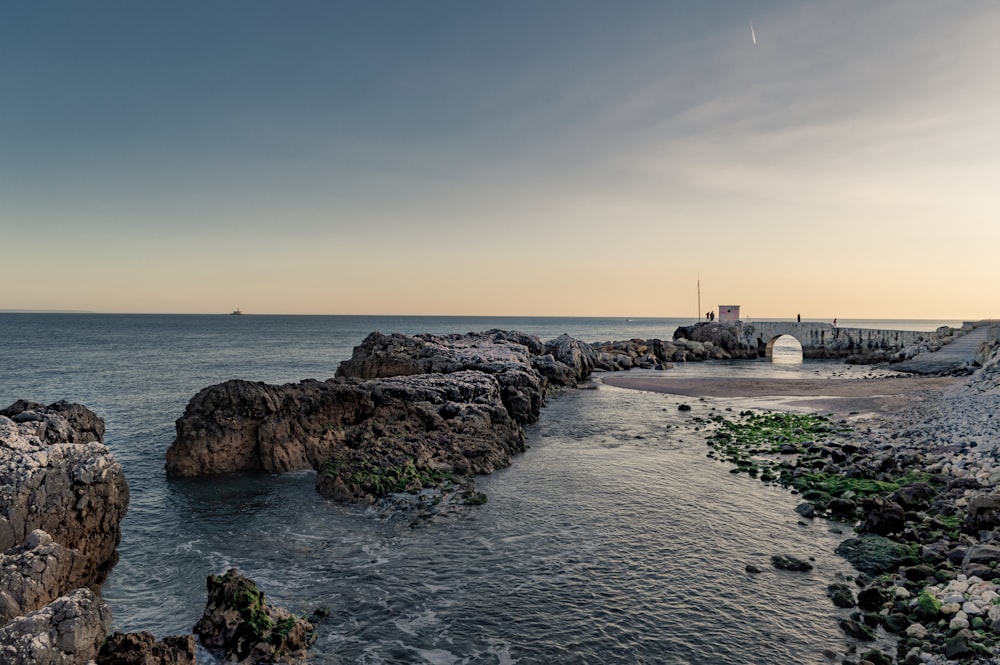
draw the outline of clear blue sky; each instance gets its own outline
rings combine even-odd
[[[1000,39],[1000,5],[995,2],[630,2],[556,1],[464,2],[40,2],[7,4],[0,28],[0,224],[2,243],[0,309],[81,309],[105,311],[347,313],[673,316],[695,313],[695,282],[701,277],[703,303],[740,304],[755,316],[1000,318],[999,271],[991,254],[1000,244]]]

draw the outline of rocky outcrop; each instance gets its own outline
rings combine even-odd
[[[277,386],[234,380],[201,390],[191,401],[176,426],[178,436],[167,452],[167,473],[175,477],[243,470],[277,472],[308,468],[318,470],[317,488],[325,495],[343,501],[371,501],[390,492],[435,486],[461,476],[486,474],[510,464],[513,456],[524,449],[523,425],[536,421],[548,390],[575,385],[589,376],[597,363],[597,352],[588,344],[564,335],[546,344],[522,333],[492,330],[484,333],[442,336],[371,333],[338,370],[338,378]]]
[[[29,534],[24,542],[0,555],[0,626],[49,603],[64,594],[69,590],[93,585],[93,577],[86,558],[79,551],[66,548],[53,540],[47,533],[41,530],[35,530]]]
[[[644,340],[640,339],[632,339],[624,341],[603,342],[592,345],[597,353],[596,368],[606,371],[615,371],[630,370],[634,368],[649,369],[670,369],[672,360],[683,361],[687,359],[685,348],[659,339]]]
[[[167,637],[158,642],[150,632],[125,633],[115,632],[106,639],[97,658],[97,665],[196,665],[196,643],[193,635]]]
[[[15,414],[16,421],[0,415],[0,552],[19,545],[36,529],[44,530],[56,542],[83,555],[86,561],[88,585],[100,585],[117,560],[117,546],[120,539],[120,523],[127,510],[129,492],[120,466],[103,443],[87,440],[98,431],[103,432],[103,422],[96,428],[92,418],[84,417],[79,406],[69,409],[55,405],[44,409],[33,407]],[[64,414],[68,414],[74,421],[87,420],[89,429],[78,430]]]
[[[753,328],[739,323],[724,323],[712,322],[678,327],[673,334],[674,345],[684,351],[682,356],[675,355],[672,359],[677,361],[688,360],[719,359],[751,359],[762,355],[758,349],[758,344],[753,335]]]
[[[0,628],[0,661],[8,665],[75,665],[96,659],[111,625],[111,613],[107,606],[91,591],[85,588],[76,590]]]
[[[312,624],[303,618],[294,616],[285,609],[268,606],[264,595],[253,581],[239,574],[236,569],[230,569],[224,575],[207,577],[208,600],[204,614],[194,628],[204,646],[222,654],[224,662],[241,665],[260,663],[280,663],[293,664],[305,661],[306,650],[316,639]]]
[[[48,406],[20,400],[0,413],[0,553],[0,663],[84,663],[95,659],[110,627],[110,611],[96,593],[116,562],[121,520],[127,510],[129,492],[120,466],[103,443],[104,421],[84,406],[60,402]]]

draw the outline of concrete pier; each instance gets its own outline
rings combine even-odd
[[[755,321],[751,323],[743,322],[745,338],[765,347],[765,357],[772,357],[775,340],[784,335],[788,335],[796,339],[802,347],[804,358],[844,358],[856,355],[868,356],[883,353],[888,355],[926,339],[932,333],[917,331],[889,330],[836,327],[828,323],[808,323]]]

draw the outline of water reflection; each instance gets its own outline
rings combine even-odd
[[[776,364],[801,364],[803,361],[803,354],[801,344],[795,338],[790,335],[782,335],[773,342],[771,361]]]

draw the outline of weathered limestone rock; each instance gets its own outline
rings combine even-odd
[[[556,386],[575,386],[592,372],[597,355],[591,346],[563,335],[545,346],[532,336],[496,330],[483,333],[443,336],[409,336],[372,333],[341,366],[336,379],[275,386],[234,380],[204,389],[193,398],[177,423],[177,437],[167,453],[167,474],[177,477],[242,470],[261,470],[274,473],[310,467],[320,472],[316,485],[323,494],[340,500],[369,501],[386,493],[435,485],[447,477],[484,474],[509,465],[513,456],[524,449],[523,425],[537,420],[547,389]]]
[[[102,647],[96,665],[196,665],[196,643],[193,635],[175,636],[167,637],[158,642],[153,635],[147,632],[129,633],[115,632],[109,636]]]
[[[116,562],[121,520],[127,511],[129,493],[121,468],[106,446],[96,441],[86,441],[99,431],[103,434],[103,423],[98,426],[99,419],[83,407],[58,403],[53,407],[21,411],[15,415],[22,423],[0,415],[0,551],[5,551],[24,542],[32,531],[42,528],[56,542],[83,555],[86,560],[88,585],[100,585]],[[80,443],[56,442],[56,431],[67,440]],[[64,414],[85,428],[79,431]]]
[[[356,383],[307,381],[279,386],[236,380],[232,380],[203,389],[188,404],[183,415],[176,423],[176,438],[166,453],[166,470],[170,476],[190,476],[237,471],[266,471],[272,473],[314,468],[326,460],[332,447],[343,441],[342,428],[363,421],[372,415],[374,407],[371,395]]]
[[[0,628],[0,661],[6,665],[76,665],[96,659],[111,625],[111,614],[107,605],[88,589],[78,589],[72,593],[63,597]]]
[[[592,346],[595,352],[594,367],[606,371],[620,371],[634,368],[653,369],[667,369],[671,367],[668,361],[686,359],[685,351],[679,351],[675,344],[658,339],[643,340],[638,338],[630,340],[598,343]]]
[[[207,577],[208,600],[204,614],[193,629],[206,648],[221,652],[227,664],[248,665],[259,663],[283,663],[290,664],[305,662],[306,650],[316,639],[313,627],[306,619],[294,616],[285,609],[269,606],[265,601],[265,597],[254,582],[239,574],[236,569],[230,569],[224,575]]]
[[[752,334],[752,328],[736,323],[705,322],[689,326],[681,326],[676,329],[673,336],[675,346],[684,347],[689,357],[676,360],[698,360],[708,358],[720,359],[729,358],[755,358],[759,356],[758,345]]]
[[[105,427],[104,420],[82,405],[69,403],[61,400],[46,407],[38,403],[19,400],[9,407],[0,411],[0,415],[5,416],[20,424],[30,424],[34,435],[50,443],[74,443],[103,442]]]
[[[69,549],[57,543],[44,531],[34,530],[22,544],[8,550],[0,556],[0,625],[4,625],[17,617],[38,609],[73,589],[94,585],[87,559],[78,551]]]

